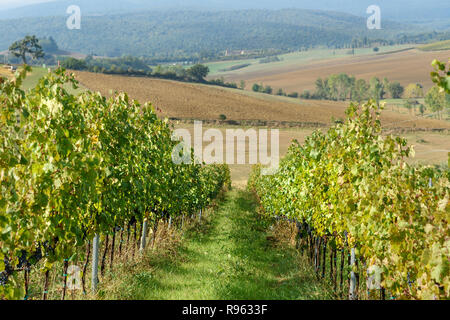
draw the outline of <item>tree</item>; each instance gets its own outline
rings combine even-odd
[[[325,99],[329,98],[328,91],[328,80],[326,79],[324,80],[320,78],[318,78],[315,83],[316,87],[316,96],[320,99]]]
[[[368,98],[368,95],[370,87],[364,79],[358,79],[355,84],[352,94],[352,99],[360,103]]]
[[[196,64],[198,65],[195,65],[189,69],[188,70],[188,75],[195,80],[200,82],[204,82],[206,80],[204,79],[209,73],[209,67],[206,66],[201,64]]]
[[[384,76],[383,83],[383,84],[385,91],[389,91],[388,90],[390,84],[389,80],[385,77]]]
[[[311,99],[312,95],[311,95],[310,91],[306,90],[299,96],[303,99]]]
[[[432,112],[437,113],[438,118],[441,118],[441,113],[444,109],[449,107],[449,98],[445,96],[447,95],[447,94],[439,89],[439,87],[433,86],[427,93],[425,97],[425,104],[429,107]]]
[[[377,103],[378,106],[380,101],[384,96],[385,95],[384,86],[383,84],[378,78],[374,77],[370,80],[370,97],[374,99]]]
[[[328,79],[327,84],[328,94],[328,98],[332,100],[338,100],[339,96],[339,88],[338,90],[339,82],[339,76],[335,74],[332,74]]]
[[[276,95],[280,96],[284,96],[285,94],[282,88],[280,88],[276,93]]]
[[[417,83],[415,84],[410,84],[406,87],[404,97],[408,99],[412,99],[423,98],[424,96],[423,87],[421,84]]]
[[[39,39],[39,44],[42,48],[44,52],[49,53],[58,53],[59,49],[57,44],[55,40],[50,36],[49,38],[45,38]]]
[[[426,107],[422,104],[420,104],[419,109],[420,112],[422,116],[423,116],[426,110]]]
[[[273,88],[271,86],[267,85],[268,86],[264,87],[263,92],[267,94],[272,94],[273,92]]]
[[[239,88],[242,90],[244,90],[246,86],[246,82],[243,80],[241,80],[240,83]]]
[[[450,116],[450,93],[446,93],[445,96],[445,100],[446,102],[445,107],[447,110],[447,112]]]
[[[61,66],[66,69],[79,70],[86,70],[88,66],[87,65],[85,61],[76,59],[71,57],[67,59],[63,61],[62,60]]]
[[[404,87],[398,82],[394,82],[388,84],[387,90],[392,98],[395,99],[400,99],[404,91]]]
[[[409,99],[405,101],[404,106],[407,110],[408,108],[409,113],[411,113],[411,111],[415,102],[417,101],[415,100]]]
[[[417,83],[415,84],[410,84],[406,87],[404,95],[404,97],[409,100],[405,106],[407,107],[410,106],[409,111],[410,109],[410,112],[413,107],[415,111],[418,104],[419,106],[419,102],[416,100],[419,98],[424,98],[423,87],[421,84]]]
[[[357,80],[356,80],[355,76],[352,76],[348,77],[347,75],[346,89],[345,87],[346,93],[345,93],[347,97],[348,94],[349,99],[352,100],[353,98],[353,93],[356,83]]]
[[[450,66],[447,68],[445,64],[435,59],[432,63],[434,70],[431,74],[433,82],[437,84],[440,88],[448,94],[450,94]]]
[[[41,46],[39,44],[39,40],[34,36],[27,36],[22,40],[14,42],[9,48],[9,51],[16,57],[21,58],[24,64],[27,64],[27,54],[31,55],[32,59],[36,59],[44,57],[44,53]]]
[[[187,73],[185,69],[180,65],[175,65],[177,66],[173,66],[169,67],[169,71],[174,73],[178,78],[183,78],[185,77]]]
[[[342,73],[338,75],[338,83],[337,81],[338,87],[338,93],[339,99],[345,101],[349,96],[351,99],[351,91],[355,84],[355,77],[351,77],[344,73]]]
[[[262,85],[256,84],[256,83],[252,86],[252,90],[255,92],[261,92],[262,90]]]

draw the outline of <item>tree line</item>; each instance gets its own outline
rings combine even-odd
[[[84,59],[66,58],[61,62],[61,66],[67,69],[85,71],[108,74],[131,76],[139,76],[157,78],[181,81],[202,83],[215,85],[232,88],[238,88],[238,84],[231,82],[226,82],[222,79],[205,80],[210,71],[208,67],[202,64],[196,64],[190,67],[185,67],[179,64],[169,65],[159,65],[153,68],[146,64],[145,59],[129,56],[111,59],[107,58],[94,59],[91,55]]]
[[[230,83],[226,82],[222,79],[217,79],[209,81],[205,80],[209,73],[209,69],[206,65],[199,64],[186,68],[180,65],[163,66],[159,65],[153,70],[146,62],[145,59],[129,56],[114,59],[104,58],[98,58],[96,59],[92,56],[88,56],[84,59],[78,59],[71,57],[66,57],[62,59],[61,66],[67,69],[109,74],[116,74],[120,75],[153,77],[183,81],[206,83],[233,88],[238,88],[237,83]],[[45,50],[56,53],[60,50],[52,37],[39,40],[35,35],[31,36],[27,35],[24,39],[14,42],[9,48],[9,53],[26,66],[30,58],[35,64],[47,56]]]
[[[305,91],[299,96],[298,92],[286,93],[281,87],[275,94],[281,96],[288,96],[293,98],[312,99],[339,101],[344,101],[348,100],[360,102],[370,99],[375,100],[377,104],[389,94],[392,99],[405,98],[404,107],[410,111],[419,109],[421,115],[424,115],[426,108],[430,109],[440,120],[445,109],[450,115],[450,94],[439,91],[435,88],[430,89],[425,95],[422,85],[418,83],[408,85],[406,89],[398,82],[390,82],[386,77],[382,80],[373,76],[368,82],[363,79],[358,79],[345,73],[331,75],[324,79],[318,78],[315,83],[316,88],[315,92]],[[209,75],[209,68],[201,64],[197,64],[189,68],[178,65],[163,66],[158,65],[153,71],[144,59],[130,56],[112,59],[108,58],[94,59],[91,55],[84,59],[66,58],[62,61],[62,67],[74,70],[86,70],[98,73],[153,77],[183,81],[204,83],[232,88],[245,89],[246,84],[242,80],[239,86],[235,83],[225,82],[223,78],[208,81],[204,79]],[[49,50],[55,52],[59,51],[58,47],[53,38],[46,38],[42,42],[34,35],[15,42],[9,48],[9,52],[26,65],[29,57],[33,60],[41,59],[45,57],[43,45]],[[268,94],[273,94],[274,90],[271,86],[255,83],[252,87],[252,91]],[[424,99],[425,104],[420,103],[418,99]]]
[[[295,92],[288,93],[281,88],[276,90],[269,85],[257,84],[256,82],[252,87],[252,91],[268,94],[273,94],[281,96],[286,96],[295,98],[321,100],[340,101],[354,101],[359,103],[372,99],[379,105],[380,101],[387,98],[396,99],[404,99],[403,106],[415,114],[418,112],[422,115],[428,110],[435,114],[436,118],[442,119],[444,110],[450,115],[450,95],[440,91],[435,87],[424,93],[424,87],[419,83],[415,83],[409,84],[406,88],[396,81],[391,82],[386,77],[382,80],[377,77],[373,77],[368,81],[343,73],[331,75],[325,78],[318,78],[315,83],[315,91],[306,90],[301,93]]]
[[[372,77],[369,81],[362,79],[357,79],[344,73],[334,74],[324,79],[318,78],[315,83],[316,91],[311,96],[312,99],[321,99],[337,101],[343,101],[350,100],[360,102],[372,98],[378,103],[388,94],[395,99],[401,98],[405,88],[398,82],[390,82],[386,77],[382,80],[376,77]]]

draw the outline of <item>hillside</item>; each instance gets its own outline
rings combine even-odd
[[[193,127],[192,120],[203,120],[206,127],[210,126],[221,129],[225,136],[225,130],[230,127],[239,128],[265,126],[280,128],[280,155],[285,155],[294,138],[302,143],[316,128],[330,125],[332,119],[343,119],[348,103],[327,101],[308,101],[225,88],[164,80],[106,75],[83,72],[76,72],[76,76],[83,86],[107,95],[113,90],[127,92],[131,97],[143,103],[147,101],[152,103],[157,108],[159,117],[168,117],[178,121],[174,121],[176,127],[187,129],[193,134]],[[439,164],[447,160],[447,153],[450,147],[448,133],[433,133],[432,129],[443,129],[450,130],[450,122],[419,118],[406,114],[401,114],[388,108],[382,112],[381,120],[386,133],[399,133],[403,131],[408,131],[407,136],[409,141],[417,146],[417,158],[413,161]],[[245,185],[251,170],[251,165],[231,165],[231,175],[234,183],[241,186]],[[226,122],[218,122],[221,113],[228,117]]]
[[[31,305],[36,301],[147,301],[146,312],[161,312],[170,319],[270,318],[302,313],[309,301],[346,301],[450,300],[450,0],[0,0],[0,301],[23,301]],[[321,311],[312,302],[311,313]]]
[[[262,83],[278,88],[282,88],[289,92],[302,92],[306,90],[315,90],[315,80],[320,77],[324,78],[332,74],[346,73],[367,80],[374,76],[382,79],[386,77],[391,81],[398,81],[405,86],[411,83],[421,83],[427,91],[433,84],[430,78],[430,74],[432,70],[431,63],[435,58],[446,62],[450,56],[450,50],[434,52],[424,52],[417,50],[407,50],[402,52],[341,57],[342,58],[316,60],[313,56],[303,60],[297,59],[288,60],[276,63],[267,64],[263,67],[256,65],[241,70],[218,74],[224,77],[228,81],[236,81],[245,80],[249,89],[253,83]]]
[[[154,106],[162,109],[161,116],[182,119],[217,120],[222,113],[230,120],[245,122],[244,120],[251,120],[253,124],[260,120],[280,125],[292,123],[303,126],[320,125],[326,125],[330,123],[332,118],[338,119],[344,117],[344,113],[348,103],[342,102],[318,101],[308,101],[296,99],[282,98],[260,94],[249,93],[235,90],[203,85],[145,78],[115,76],[85,72],[76,72],[76,76],[83,86],[92,90],[108,95],[111,90],[127,92],[131,97],[143,103],[147,101],[152,102]],[[426,129],[441,128],[450,129],[450,123],[448,122],[417,118],[412,116],[385,110],[382,115],[382,123],[388,128],[422,128]]]
[[[447,41],[441,41],[424,45],[423,45],[419,47],[418,48],[423,51],[433,51],[446,50],[450,50],[450,40],[445,40]]]
[[[39,18],[28,18],[9,20],[0,20],[0,29],[2,33],[0,40],[0,51],[8,48],[10,44],[28,34],[33,34],[40,38],[52,36],[60,48],[67,51],[104,56],[117,56],[128,55],[179,59],[183,60],[187,57],[211,57],[228,50],[295,50],[320,45],[335,47],[349,46],[354,38],[385,39],[393,39],[403,32],[418,32],[423,30],[410,26],[384,20],[382,30],[367,30],[365,18],[343,13],[325,11],[285,9],[276,11],[266,10],[225,11],[149,11],[125,14],[93,16],[83,15],[81,30],[69,30],[66,26],[66,16],[59,16]]]

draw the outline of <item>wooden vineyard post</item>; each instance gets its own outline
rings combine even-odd
[[[149,220],[145,219],[143,225],[143,230],[141,238],[140,249],[139,249],[141,253],[143,252],[146,246],[146,238],[148,226],[148,221]]]
[[[69,263],[68,259],[64,259],[63,274],[63,285],[62,300],[66,300],[65,299],[67,288],[68,269]]]
[[[135,220],[134,225],[134,232],[133,230],[134,242],[131,244],[132,248],[132,258],[133,260],[135,256],[135,252],[137,245],[137,223]]]
[[[301,253],[303,253],[303,249],[301,245],[302,237],[301,230],[302,232],[300,223],[296,220],[297,231],[296,240],[296,247],[297,251],[299,248],[301,251]]]
[[[86,294],[86,274],[90,258],[91,246],[91,242],[89,241],[88,240],[87,249],[85,263],[83,268],[82,281],[83,294]]]
[[[115,247],[116,233],[116,228],[114,228],[113,232],[113,236],[112,240],[110,256],[110,268],[111,272],[113,270],[114,256]]]
[[[109,243],[109,236],[107,233],[105,241],[105,246],[104,253],[103,253],[101,266],[100,268],[102,278],[104,274],[106,260],[108,251]]]
[[[356,290],[356,276],[354,270],[356,258],[355,260],[355,248],[352,248],[351,250],[350,269],[351,267],[350,280],[349,299],[351,300],[355,300],[357,299]]]
[[[49,278],[50,272],[48,269],[45,273],[44,292],[43,290],[43,300],[47,300],[49,291]]]
[[[337,267],[337,248],[333,248],[332,252],[333,254],[332,262],[333,268],[333,283],[334,291],[337,292],[337,278],[338,274]]]
[[[323,246],[322,263],[322,278],[325,278],[326,268],[326,260],[327,246],[327,242],[325,238],[324,238],[323,242]]]
[[[319,260],[319,241],[320,243],[319,237],[316,237],[314,249],[314,266],[316,274],[318,274],[319,267],[319,263],[318,258]]]
[[[341,253],[341,257],[340,274],[340,294],[342,295],[344,294],[343,285],[343,272],[345,264],[345,248],[342,248]]]
[[[122,247],[124,240],[123,241],[123,236],[124,228],[122,227],[120,232],[120,236],[119,251],[119,256],[121,256],[122,252]]]
[[[93,251],[92,256],[93,254],[92,269],[91,288],[93,293],[97,292],[98,282],[98,273],[99,253],[99,236],[100,235],[96,234],[93,240]]]
[[[317,248],[317,268],[316,273],[317,271],[317,277],[320,277],[321,262],[322,248],[322,243],[323,241],[321,237],[318,237]]]
[[[24,270],[24,279],[25,295],[24,300],[28,300],[29,294],[29,287],[30,273],[30,269],[27,265]]]
[[[334,267],[333,264],[333,249],[331,245],[330,246],[330,259],[329,257],[330,263],[330,271],[329,275],[330,281],[333,281],[333,273],[334,275],[333,270],[334,270],[333,267]]]

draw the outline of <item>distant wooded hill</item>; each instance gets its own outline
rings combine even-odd
[[[35,16],[51,16],[64,15],[67,7],[71,5],[79,5],[84,15],[102,15],[151,10],[174,10],[187,9],[210,10],[235,10],[258,9],[270,9],[275,10],[289,8],[317,10],[329,10],[343,12],[365,17],[367,7],[375,4],[380,6],[383,18],[412,23],[421,22],[430,22],[438,20],[448,21],[450,13],[450,2],[446,0],[369,0],[279,0],[275,1],[270,0],[160,0],[59,0],[7,10],[0,10],[0,19],[17,18]]]
[[[66,16],[37,18],[25,18],[13,20],[0,20],[0,50],[6,50],[11,43],[28,34],[33,34],[40,38],[53,36],[60,49],[88,54],[104,56],[118,56],[127,55],[153,57],[164,59],[174,59],[205,58],[218,56],[226,50],[266,50],[270,49],[285,50],[296,50],[321,45],[337,48],[348,47],[357,39],[380,39],[396,41],[403,35],[421,31],[410,26],[383,20],[383,30],[367,30],[366,19],[348,14],[326,11],[286,9],[277,11],[269,10],[220,11],[209,12],[191,11],[158,11],[100,16],[82,16],[81,30],[70,30],[66,28]]]

